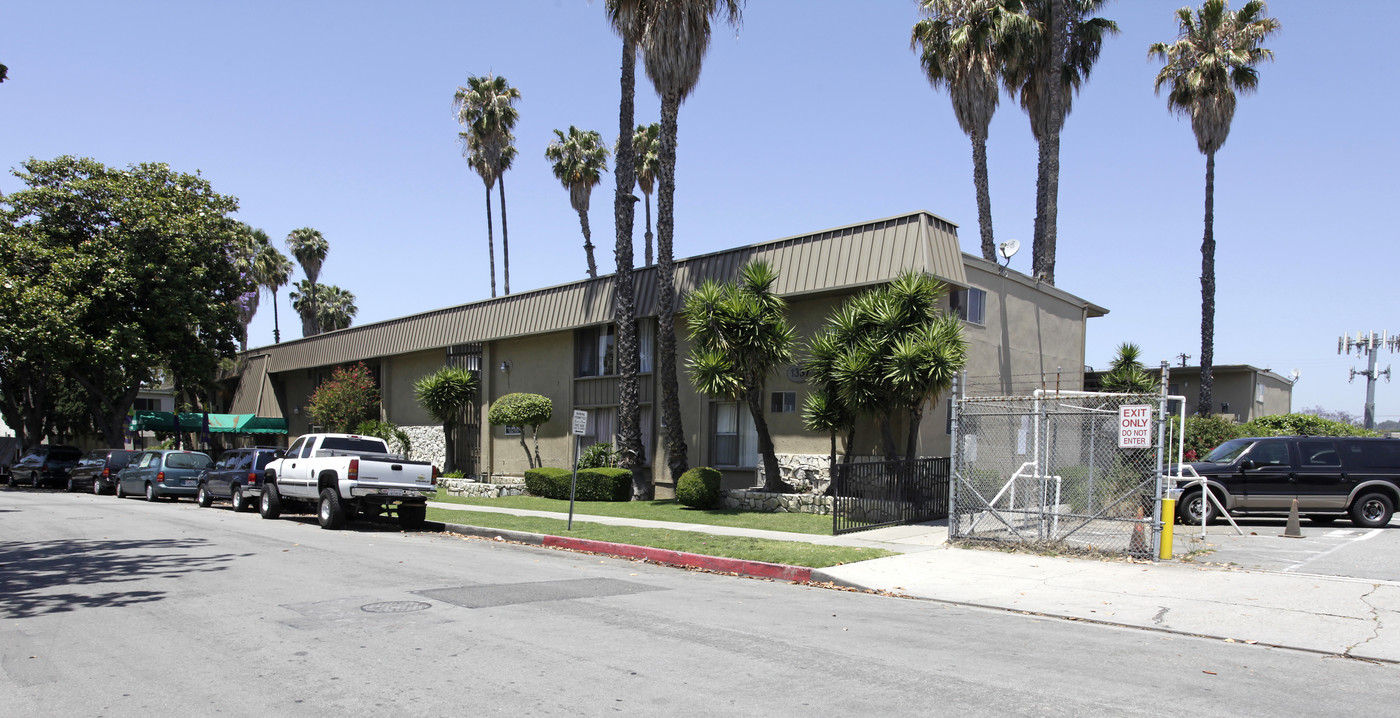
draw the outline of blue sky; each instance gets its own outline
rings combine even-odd
[[[578,219],[542,154],[555,129],[576,125],[616,138],[620,43],[605,22],[601,0],[480,0],[468,2],[47,2],[11,3],[0,22],[0,56],[12,78],[0,86],[0,163],[7,171],[31,156],[84,155],[115,166],[150,160],[205,174],[217,190],[240,198],[240,218],[280,240],[295,227],[320,228],[332,247],[321,278],[357,294],[360,324],[489,297],[483,188],[461,157],[450,97],[470,74],[501,73],[522,91],[516,167],[505,177],[515,292],[585,277]],[[1395,93],[1385,92],[1391,29],[1400,21],[1400,4],[1379,0],[1349,1],[1347,13],[1319,14],[1317,2],[1274,0],[1269,6],[1284,28],[1269,44],[1278,58],[1261,69],[1260,92],[1241,101],[1229,140],[1218,156],[1215,229],[1219,247],[1215,362],[1301,371],[1293,406],[1362,412],[1364,381],[1347,384],[1348,367],[1365,365],[1335,352],[1338,335],[1359,330],[1396,331],[1396,225],[1383,208],[1396,193]],[[697,90],[680,110],[676,253],[682,257],[926,208],[959,224],[963,250],[977,253],[978,234],[969,142],[956,125],[946,94],[931,90],[907,41],[918,14],[913,0],[757,0],[748,4],[742,29],[716,33]],[[1122,340],[1141,344],[1148,364],[1199,352],[1199,282],[1205,166],[1187,122],[1170,114],[1151,86],[1159,64],[1146,58],[1149,43],[1174,39],[1176,0],[1120,0],[1103,12],[1121,25],[1074,105],[1063,136],[1057,286],[1112,310],[1089,324],[1088,364],[1103,367]],[[1005,99],[992,126],[989,155],[996,238],[1026,243],[1011,267],[1029,271],[1036,151],[1025,114]],[[612,269],[610,174],[595,196],[590,217],[601,271]],[[639,80],[637,121],[657,121],[660,104],[643,75]],[[1400,386],[1379,385],[1377,418],[1400,418]],[[253,344],[271,343],[272,314],[267,297],[249,332]],[[298,333],[283,291],[280,297],[284,336]],[[19,181],[5,173],[0,191],[19,190]]]

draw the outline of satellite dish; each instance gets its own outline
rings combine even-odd
[[[999,244],[998,250],[1002,257],[1008,260],[1018,252],[1020,248],[1020,242],[1015,239],[1010,239]]]
[[[1295,368],[1291,370],[1290,375],[1291,380],[1293,383],[1297,383],[1299,379],[1300,375],[1299,369]]]

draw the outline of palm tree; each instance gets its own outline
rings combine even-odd
[[[242,279],[249,288],[239,296],[237,303],[237,311],[240,324],[240,351],[247,351],[247,330],[259,307],[260,291],[261,286],[256,271],[256,259],[263,248],[270,246],[270,239],[265,231],[240,222],[233,245],[234,263]]]
[[[335,285],[311,284],[309,280],[300,280],[293,285],[294,289],[289,294],[293,307],[303,318],[303,324],[314,324],[318,333],[322,333],[347,328],[351,325],[357,310],[354,294]]]
[[[272,294],[274,317],[274,343],[280,343],[280,331],[277,304],[277,293],[279,288],[288,285],[293,269],[292,261],[269,243],[261,248],[253,262],[253,275],[259,285],[268,289]]]
[[[1086,81],[1100,53],[1105,35],[1118,33],[1117,23],[1093,16],[1107,0],[1023,0],[1024,12],[1030,21],[1012,42],[1017,46],[1007,59],[1006,84],[1009,89],[1020,94],[1020,103],[1029,116],[1032,131],[1038,143],[1036,214],[1032,252],[1032,274],[1053,286],[1056,254],[1060,136],[1064,121],[1071,108],[1073,96]]]
[[[615,243],[616,272],[614,286],[618,363],[618,435],[620,467],[633,472],[633,500],[651,498],[651,483],[640,469],[644,465],[646,448],[641,442],[639,377],[640,363],[635,304],[633,230],[636,198],[631,191],[638,177],[635,159],[632,128],[635,114],[635,75],[637,50],[644,31],[650,5],[649,0],[607,0],[605,7],[610,23],[623,41],[620,86],[619,133],[616,152],[614,212],[616,238]],[[648,243],[648,265],[650,261],[650,247]]]
[[[318,333],[316,302],[317,298],[315,288],[321,267],[328,253],[328,243],[319,231],[308,227],[304,227],[291,231],[285,241],[292,255],[300,265],[309,283],[309,289],[301,293],[310,303],[306,312],[302,312],[303,322],[303,336],[313,336]]]
[[[1207,0],[1194,15],[1189,7],[1177,11],[1179,31],[1176,43],[1154,43],[1148,53],[1166,62],[1156,78],[1154,87],[1158,94],[1164,85],[1169,87],[1168,109],[1190,118],[1200,152],[1206,155],[1205,209],[1201,283],[1202,305],[1201,383],[1198,413],[1208,415],[1212,406],[1213,337],[1215,306],[1215,241],[1213,233],[1215,156],[1228,136],[1236,104],[1236,92],[1246,94],[1258,88],[1257,64],[1273,58],[1272,51],[1259,45],[1280,27],[1279,20],[1263,16],[1268,8],[1262,0],[1249,0],[1238,12],[1230,13],[1227,0]]]
[[[920,51],[920,61],[933,87],[947,86],[958,123],[972,141],[975,185],[977,196],[982,254],[986,260],[997,261],[990,202],[986,149],[989,126],[998,105],[1004,58],[1008,55],[1007,39],[1025,30],[1020,0],[922,0],[921,9],[927,16],[914,25],[910,47]]]
[[[741,0],[652,0],[648,5],[640,45],[643,51],[645,71],[662,101],[662,112],[659,154],[657,241],[658,265],[658,362],[666,440],[668,469],[676,480],[689,468],[686,444],[679,405],[676,359],[674,263],[673,251],[675,172],[678,109],[681,103],[693,90],[698,80],[711,34],[711,19],[724,13],[731,24],[737,26],[741,16]]]
[[[469,76],[467,86],[459,86],[454,95],[453,108],[459,122],[467,128],[467,134],[475,139],[479,161],[471,164],[487,185],[488,243],[490,250],[493,298],[495,294],[494,240],[491,235],[490,202],[490,187],[495,181],[500,181],[503,239],[503,262],[505,266],[505,291],[509,295],[508,268],[508,245],[505,212],[503,172],[509,167],[510,159],[504,159],[513,139],[511,132],[520,116],[514,104],[521,96],[519,90],[510,86],[505,77],[489,74],[485,76]]]
[[[636,158],[636,183],[643,193],[645,198],[646,223],[645,228],[645,267],[654,264],[651,207],[651,199],[659,166],[659,145],[660,123],[653,123],[649,125],[638,125],[633,136],[633,147]]]
[[[595,131],[580,130],[574,126],[570,126],[567,134],[559,130],[553,130],[557,138],[546,147],[545,156],[552,164],[553,174],[569,192],[571,205],[579,215],[584,239],[588,275],[591,279],[597,277],[597,269],[594,257],[588,215],[592,187],[601,183],[601,173],[607,171],[606,161],[609,152],[599,133]]]
[[[493,231],[491,207],[491,193],[496,180],[495,167],[485,157],[481,149],[482,143],[480,138],[469,132],[459,132],[458,137],[469,166],[473,170],[479,175],[485,186],[488,229],[488,256],[491,275],[491,295],[494,299],[497,295]]]
[[[787,303],[772,290],[779,274],[766,262],[760,260],[745,264],[736,282],[721,283],[708,279],[686,297],[684,307],[689,337],[692,343],[688,366],[692,384],[701,392],[714,397],[746,403],[754,422],[765,472],[764,491],[784,494],[789,488],[781,477],[774,446],[765,418],[764,387],[766,378],[780,367],[791,362],[795,330],[786,317]]]
[[[472,371],[461,367],[446,366],[431,374],[423,377],[414,384],[415,399],[436,420],[443,426],[445,451],[444,474],[455,471],[455,449],[453,432],[463,409],[474,396],[478,386],[478,379]]]

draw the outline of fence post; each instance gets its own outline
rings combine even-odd
[[[959,416],[962,404],[962,398],[959,391],[964,385],[966,374],[965,368],[960,376],[956,373],[953,378],[950,418],[951,443],[949,457],[949,502],[948,509],[950,538],[959,538],[960,517],[956,513],[957,503],[956,499],[957,491],[958,462],[961,439],[959,431]]]

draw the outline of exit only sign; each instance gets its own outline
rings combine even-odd
[[[1124,405],[1119,408],[1119,437],[1118,444],[1119,448],[1149,448],[1153,445],[1151,439],[1152,419],[1152,405]]]

